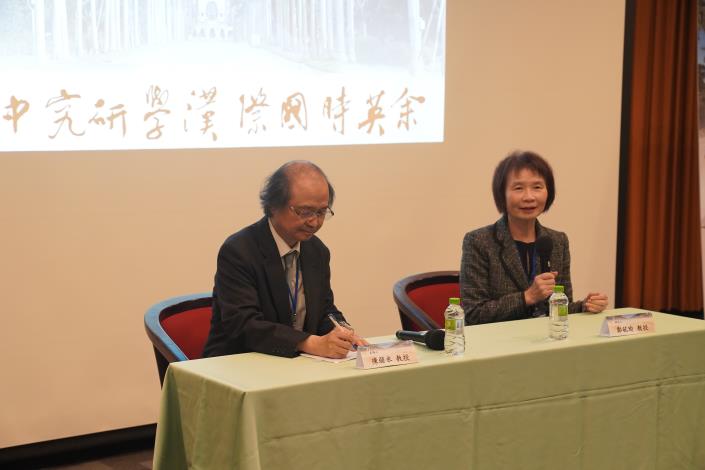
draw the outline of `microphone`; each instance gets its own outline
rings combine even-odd
[[[549,272],[551,271],[550,258],[553,248],[553,242],[551,238],[545,235],[543,235],[536,239],[535,248],[539,255],[540,261],[540,268],[542,273]]]
[[[433,350],[443,350],[444,348],[445,331],[441,329],[433,329],[425,332],[398,330],[396,333],[396,337],[401,340],[411,340],[415,342],[423,344]]]

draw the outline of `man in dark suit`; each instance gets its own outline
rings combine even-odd
[[[205,357],[254,351],[291,358],[302,352],[333,358],[344,357],[356,344],[366,344],[352,330],[334,325],[329,314],[345,324],[342,314],[335,306],[330,283],[330,251],[315,234],[333,213],[334,190],[322,170],[311,162],[295,161],[284,164],[268,178],[259,198],[266,217],[228,237],[219,251],[213,296],[213,312],[210,331],[204,352]]]

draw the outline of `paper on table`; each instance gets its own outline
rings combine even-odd
[[[338,363],[356,359],[357,355],[357,351],[349,351],[346,357],[342,358],[331,358],[304,353],[299,354],[302,356],[311,358],[317,360],[334,363]]]

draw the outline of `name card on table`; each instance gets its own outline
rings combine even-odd
[[[367,345],[369,346],[358,346],[356,368],[361,369],[369,369],[392,366],[409,364],[418,362],[416,351],[412,341],[407,340],[405,341],[396,341]]]
[[[611,316],[607,316],[603,321],[599,336],[606,336],[611,337],[655,332],[655,323],[651,312],[640,312],[636,313]]]

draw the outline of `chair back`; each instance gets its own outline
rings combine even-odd
[[[459,271],[437,271],[417,274],[403,278],[394,285],[393,292],[394,300],[398,309],[403,330],[421,331],[440,328],[444,328],[444,312],[450,297],[460,297]]]
[[[212,293],[202,293],[170,298],[156,304],[146,311],[144,320],[147,334],[154,348],[160,382],[163,384],[164,376],[169,363],[201,358],[209,332],[212,313]]]

